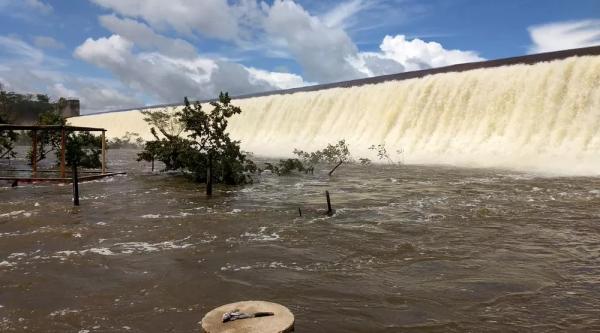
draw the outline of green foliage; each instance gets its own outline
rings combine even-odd
[[[101,164],[100,158],[101,150],[101,138],[93,135],[87,132],[69,133],[66,138],[66,147],[65,158],[68,166],[75,162],[79,166],[85,168],[98,168]],[[35,133],[30,130],[29,135],[33,141],[34,134],[37,138],[36,160],[39,162],[49,156],[49,153],[54,152],[57,161],[60,161],[61,139],[61,135],[60,131],[54,130],[40,130]],[[56,110],[40,113],[37,125],[66,125],[66,119],[61,116]],[[32,161],[34,152],[30,149],[27,154],[28,161]]]
[[[37,162],[38,162],[46,158],[50,152],[60,152],[61,138],[60,132],[56,131],[44,130],[42,131],[30,131],[29,135],[32,140],[34,135],[36,135],[37,142],[36,157]],[[37,123],[39,125],[66,125],[66,120],[57,112],[53,110],[49,110],[40,114]],[[31,149],[30,149],[27,155],[27,159],[32,163],[33,153]]]
[[[371,164],[371,160],[367,158],[359,158],[359,161],[361,165],[366,166],[370,165]]]
[[[18,137],[17,133],[11,130],[5,131],[0,131],[0,159],[4,158],[7,159],[16,158],[16,152],[14,152],[14,144]],[[9,124],[8,117],[4,113],[0,111],[0,124]]]
[[[312,165],[322,163],[332,163],[347,162],[351,161],[351,156],[348,145],[344,140],[339,140],[335,145],[329,144],[323,149],[312,152],[306,152],[298,149],[294,149],[293,153],[299,157],[305,163]]]
[[[132,132],[126,132],[122,137],[113,139],[108,142],[108,147],[111,149],[136,149],[144,146],[144,141],[138,133]]]
[[[66,155],[65,157],[67,166],[72,166],[74,162],[78,166],[86,168],[99,168],[101,164],[100,158],[102,141],[101,137],[93,135],[87,132],[77,133],[79,134],[71,133],[69,134],[66,141]],[[57,159],[60,160],[60,152],[58,149],[56,152]]]
[[[152,126],[151,131],[155,139],[146,143],[143,150],[138,156],[138,160],[151,161],[157,159],[165,164],[165,170],[180,170],[190,172],[196,182],[207,182],[207,168],[212,170],[212,177],[215,182],[233,185],[246,183],[250,181],[248,174],[256,172],[257,167],[240,149],[239,141],[232,140],[227,132],[228,118],[241,113],[241,109],[231,104],[231,99],[227,93],[221,93],[217,102],[211,102],[212,110],[208,111],[203,110],[201,104],[197,102],[192,104],[185,97],[185,106],[180,112],[170,113],[165,110],[154,112],[146,112],[145,120]],[[185,131],[186,137],[181,136]]]
[[[281,160],[275,165],[271,163],[265,163],[265,170],[269,170],[273,173],[279,175],[289,175],[295,170],[299,172],[307,172],[307,170],[299,159],[287,159],[285,160]]]

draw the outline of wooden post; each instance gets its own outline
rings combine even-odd
[[[61,138],[60,167],[60,172],[61,178],[65,178],[66,156],[66,135],[64,127],[61,130]]]
[[[328,216],[332,216],[334,212],[333,211],[331,205],[330,199],[330,195],[328,191],[326,189],[326,193],[327,207],[328,208],[327,213]]]
[[[73,193],[73,202],[74,206],[79,206],[79,195],[78,182],[77,165],[75,161],[73,161],[72,164],[72,173]]]
[[[206,195],[211,196],[212,194],[212,157],[210,153],[208,155],[207,178],[206,181]]]
[[[154,156],[152,156],[151,163],[151,171],[154,172]]]
[[[102,141],[102,171],[101,169],[102,174],[105,174],[106,172],[106,142],[105,131],[102,131],[101,139]]]
[[[33,133],[32,140],[32,172],[34,177],[36,176],[37,170],[37,132],[38,131],[34,130],[31,132]]]

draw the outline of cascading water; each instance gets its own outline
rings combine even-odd
[[[230,120],[230,133],[234,138],[242,141],[242,148],[259,156],[278,157],[291,156],[293,149],[314,150],[342,139],[347,141],[354,156],[374,158],[374,152],[368,149],[371,145],[384,144],[396,160],[419,164],[448,164],[471,167],[495,167],[519,170],[574,175],[600,175],[600,56],[584,56],[530,65],[516,65],[426,76],[421,78],[351,87],[257,97],[233,100],[244,111]],[[101,126],[107,128],[109,137],[123,136],[127,131],[140,133],[146,140],[152,137],[140,111],[127,111],[84,116],[70,119],[70,124],[82,126]]]

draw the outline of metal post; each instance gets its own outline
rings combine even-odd
[[[61,130],[61,143],[60,170],[61,178],[65,178],[65,174],[66,174],[65,170],[66,164],[66,135],[64,127]]]
[[[333,215],[333,211],[331,207],[330,196],[329,192],[326,189],[326,193],[327,207],[328,208],[327,213],[328,216],[332,216]]]
[[[32,134],[33,134],[32,139],[32,172],[34,177],[36,176],[37,170],[37,131],[33,129]]]
[[[102,131],[101,139],[102,141],[102,171],[101,169],[102,174],[105,174],[106,172],[106,144],[105,131]]]
[[[78,182],[77,165],[75,161],[72,161],[72,173],[73,193],[73,202],[74,206],[79,206],[79,195]]]

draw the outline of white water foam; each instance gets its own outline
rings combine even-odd
[[[290,156],[293,149],[314,150],[341,139],[346,139],[354,156],[376,159],[374,152],[368,149],[371,145],[385,143],[389,151],[402,150],[402,159],[408,164],[447,164],[470,167],[498,167],[516,170],[573,175],[600,175],[600,56],[586,56],[529,65],[516,65],[426,76],[421,78],[368,85],[234,100],[234,104],[242,108],[243,113],[231,119],[229,128],[233,138],[241,140],[243,149],[261,156],[276,157]],[[139,110],[69,118],[73,125],[106,127],[110,137],[118,137],[133,130],[146,139],[151,139],[150,129]]]

